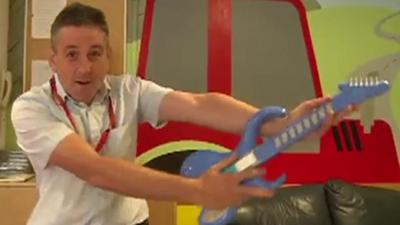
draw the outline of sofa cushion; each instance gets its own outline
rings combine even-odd
[[[338,180],[328,181],[325,187],[325,190],[329,209],[333,219],[333,223],[336,225],[400,225],[400,192],[376,187],[355,185]]]
[[[234,220],[228,225],[331,225],[331,221],[325,199],[323,185],[303,185],[303,186],[279,188],[274,197],[269,199],[252,199],[246,202],[240,207]]]

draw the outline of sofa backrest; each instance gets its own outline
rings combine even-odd
[[[400,191],[378,187],[356,185],[339,180],[332,180],[324,184],[306,185],[280,188],[274,197],[269,199],[251,199],[239,207],[236,217],[229,225],[400,225]]]
[[[338,225],[400,225],[400,191],[389,190],[382,188],[367,186],[361,186],[348,183],[339,180],[335,180],[327,183],[324,187],[329,210],[332,216],[333,224]]]
[[[269,199],[252,199],[243,204],[238,210],[237,217],[228,225],[312,225],[331,225],[331,221],[329,211],[326,202],[323,185],[304,185],[300,186],[286,187],[278,190],[273,198]]]

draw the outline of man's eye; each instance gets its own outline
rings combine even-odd
[[[103,53],[100,51],[93,51],[89,53],[89,58],[92,60],[96,60],[101,57]]]
[[[90,55],[94,57],[99,57],[103,54],[99,51],[95,51],[90,54]]]
[[[78,53],[76,52],[69,52],[66,54],[67,58],[72,58],[73,59],[77,57],[78,55]]]

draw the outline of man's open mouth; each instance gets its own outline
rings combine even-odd
[[[76,83],[82,85],[86,85],[90,84],[90,81],[76,81]]]

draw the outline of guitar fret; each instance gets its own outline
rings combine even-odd
[[[288,136],[287,132],[283,132],[281,137],[282,139],[283,144],[286,144],[288,141]]]
[[[275,143],[275,147],[278,148],[282,145],[282,143],[279,137],[279,136],[274,139]]]
[[[311,119],[312,123],[315,125],[317,125],[318,121],[319,122],[317,113],[315,111],[313,114],[312,112]]]
[[[326,112],[333,112],[333,107],[332,103],[329,103],[325,105],[326,109]]]
[[[303,130],[303,128],[301,123],[297,123],[295,126],[298,134],[302,134]]]
[[[309,118],[304,118],[303,121],[305,128],[305,129],[309,129],[311,125]]]
[[[289,133],[290,138],[294,139],[296,137],[296,133],[294,127],[290,127],[288,131]]]
[[[324,119],[326,115],[325,110],[322,106],[318,111],[318,112],[320,119]]]

